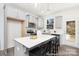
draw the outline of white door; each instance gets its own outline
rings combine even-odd
[[[64,30],[64,35],[63,33],[64,37],[63,40],[63,44],[68,45],[74,47],[78,46],[77,45],[77,31],[76,27],[77,29],[76,23],[77,25],[76,19],[77,21],[77,18],[72,16],[73,17],[65,17],[64,20],[64,26],[63,24]]]
[[[71,20],[73,21],[66,21],[66,39],[72,42],[76,41],[75,40],[75,36],[76,38],[75,33],[75,26],[76,28],[75,23],[76,23],[75,20]]]
[[[7,44],[8,48],[14,47],[14,39],[20,37],[21,37],[21,22],[12,20],[8,20],[8,35],[7,33],[8,37],[8,43]]]

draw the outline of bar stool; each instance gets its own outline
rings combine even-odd
[[[51,50],[52,48],[52,54],[55,55],[57,54],[59,49],[58,49],[60,45],[60,41],[58,40],[60,40],[59,35],[56,35],[56,36],[52,41],[51,47],[52,45]]]

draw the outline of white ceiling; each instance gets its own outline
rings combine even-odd
[[[79,4],[69,3],[18,3],[14,4],[14,5],[18,6],[23,9],[24,9],[29,12],[33,13],[37,15],[43,15],[41,16],[52,14],[59,11],[64,10],[71,7],[77,6]]]

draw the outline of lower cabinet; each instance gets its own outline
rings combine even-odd
[[[29,54],[29,52],[26,48],[26,47],[21,44],[17,42],[15,42],[15,46],[14,55],[17,56],[28,56]]]

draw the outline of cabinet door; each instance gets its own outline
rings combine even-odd
[[[30,17],[28,21],[29,22],[34,23],[34,18],[31,14]]]
[[[29,54],[29,52],[26,47],[19,43],[15,41],[15,45],[14,54],[16,56],[28,56]]]
[[[61,29],[62,27],[62,16],[56,16],[55,19],[55,28],[57,29]]]
[[[17,18],[17,9],[13,7],[9,6],[6,6],[6,16],[9,17]]]
[[[44,25],[44,20],[39,18],[37,21],[37,28],[39,29],[43,29]]]
[[[26,19],[26,15],[25,12],[19,9],[17,10],[18,12],[18,16],[17,14],[18,19],[26,20],[24,19]]]

